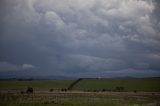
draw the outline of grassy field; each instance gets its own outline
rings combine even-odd
[[[159,92],[160,90],[160,78],[132,78],[118,79],[119,78],[115,79],[109,79],[105,80],[107,79],[86,80],[88,79],[80,81],[76,86],[74,86],[73,90],[100,90],[104,89],[111,90],[116,90],[116,87],[123,87],[124,89],[124,91],[135,91],[133,90],[142,91],[149,91],[154,92],[152,91]]]
[[[122,79],[119,78],[115,79],[84,79],[82,80],[74,86],[72,90],[78,91],[77,90],[81,91],[94,90],[103,90],[103,89],[115,91],[116,87],[123,87],[124,89],[124,91],[132,91],[136,90],[139,91],[156,92],[160,92],[160,78],[128,78]],[[10,89],[17,90],[23,90],[27,88],[27,87],[31,87],[35,89],[36,90],[44,90],[55,89],[68,88],[69,85],[75,81],[73,80],[42,80],[24,81],[6,80],[7,81],[1,80],[0,81],[0,90],[12,90]]]
[[[38,80],[28,81],[24,81],[8,80],[1,80],[0,83],[0,90],[9,90],[14,89],[14,90],[18,89],[19,90],[23,90],[27,88],[28,87],[32,87],[36,90],[48,90],[52,88],[55,89],[66,88],[74,81],[72,80]]]
[[[160,106],[160,78],[127,78],[123,79],[119,78],[114,78],[116,79],[83,79],[74,86],[73,85],[72,91],[62,91],[62,89],[67,88],[76,80],[37,80],[27,81],[5,80],[0,80],[0,106]],[[28,87],[32,87],[34,92],[32,93],[26,93],[26,91]],[[124,87],[123,91],[117,91],[116,88],[119,87]],[[53,91],[49,90],[53,89]]]

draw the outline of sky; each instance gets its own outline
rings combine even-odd
[[[53,76],[85,77],[119,77],[123,76],[140,77],[160,77],[160,4],[159,0],[1,0],[0,3],[0,78],[10,76]]]

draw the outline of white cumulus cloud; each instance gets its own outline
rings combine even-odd
[[[6,62],[0,62],[0,71],[14,71],[23,70],[32,69],[36,67],[30,64],[21,64],[23,65],[14,64]]]

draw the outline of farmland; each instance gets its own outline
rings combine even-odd
[[[124,87],[124,91],[131,91],[135,90],[139,91],[156,92],[160,92],[160,78],[122,78],[116,78],[114,79],[84,79],[82,80],[73,87],[72,90],[76,91],[93,90],[103,90],[101,89],[115,90],[115,88],[119,86]],[[36,90],[44,90],[55,89],[68,88],[69,85],[75,81],[73,80],[40,80],[26,81],[8,80],[1,80],[0,83],[0,90],[23,90],[27,88],[28,87],[32,87]]]
[[[62,89],[67,89],[69,85],[73,83],[76,80],[33,80],[29,81],[23,80],[25,81],[9,80],[1,80],[0,83],[0,106],[83,106],[137,106],[159,106],[160,104],[160,78],[116,78],[112,79],[84,79],[75,84],[71,90],[67,90],[65,91]],[[33,93],[26,93],[26,89],[31,86],[33,89]],[[117,90],[117,87],[123,87],[122,91]]]

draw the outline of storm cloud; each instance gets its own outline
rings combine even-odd
[[[160,76],[160,28],[160,12],[158,0],[85,0],[15,0],[0,0],[0,15],[1,13],[0,22],[0,64],[0,70],[5,71],[2,65],[20,64],[27,68],[35,67],[36,74],[41,75],[55,75],[76,76],[80,77],[87,76],[91,77],[98,76],[110,77],[115,75],[138,76]],[[14,66],[12,71],[16,70]]]

